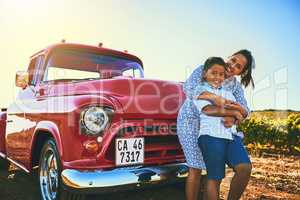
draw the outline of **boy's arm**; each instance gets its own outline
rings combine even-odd
[[[241,82],[239,82],[235,80],[235,83],[233,88],[232,93],[236,100],[240,108],[237,108],[241,111],[242,111],[244,117],[245,115],[245,119],[250,113],[250,110],[248,106],[247,101],[244,94],[244,91],[240,83]]]
[[[235,110],[239,111],[242,115],[244,119],[245,118],[249,115],[250,111],[250,110],[247,105],[247,102],[244,95],[244,91],[241,85],[238,81],[235,80],[234,85],[232,89],[232,93],[235,98],[238,102],[231,101],[210,92],[206,90],[207,89],[200,84],[194,89],[193,96],[194,99],[205,100],[209,101],[213,104],[220,107],[224,107],[228,109]]]
[[[229,100],[217,95],[212,93],[208,91],[204,91],[206,90],[203,88],[203,92],[202,93],[198,93],[198,95],[194,95],[194,98],[201,100],[207,100],[213,103],[214,105],[222,107],[223,106],[229,105],[234,103],[234,101]],[[200,87],[199,88],[201,87],[200,85],[196,88]]]
[[[235,102],[231,100],[226,99],[221,96],[215,94],[210,92],[209,88],[205,87],[205,85],[200,84],[196,87],[199,88],[201,87],[201,89],[203,92],[199,95],[198,96],[194,94],[194,98],[197,99],[201,101],[205,100],[211,102],[211,104],[213,104],[221,108],[226,108],[231,110],[235,110],[239,111],[245,118],[247,116],[247,112],[240,106]],[[236,120],[236,118],[231,116],[224,116],[222,120],[223,123],[226,128],[232,127],[235,123],[239,123],[240,120]],[[205,113],[212,116],[216,116],[216,114],[216,113],[211,112],[213,113]],[[217,113],[218,114],[217,116],[219,116],[219,114]],[[202,110],[199,111],[202,112]]]
[[[205,105],[207,106],[203,107],[201,111],[207,115],[211,116],[222,117],[233,117],[237,120],[237,124],[238,123],[243,120],[243,116],[242,115],[239,111],[231,109],[228,109],[226,108],[213,105]]]
[[[231,110],[236,110],[240,112],[242,114],[243,118],[247,117],[250,111],[250,110],[247,105],[247,102],[244,96],[244,92],[239,82],[235,81],[234,86],[232,93],[235,98],[238,101],[236,102],[229,100],[205,90],[205,87],[200,84],[198,85],[194,91],[193,98],[198,99],[207,100],[211,102],[215,105],[220,107],[224,107]]]
[[[223,105],[234,103],[233,101],[229,100],[226,99],[221,96],[214,94],[210,88],[206,85],[203,83],[199,83],[196,87],[193,92],[193,99],[204,100],[206,100],[210,102],[215,105],[220,106],[225,106]]]

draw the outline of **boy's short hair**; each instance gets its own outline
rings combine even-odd
[[[225,67],[223,68],[226,68],[226,64],[224,60],[220,57],[210,57],[205,61],[203,69],[204,73],[205,72],[209,69],[214,65],[217,64],[223,66]]]

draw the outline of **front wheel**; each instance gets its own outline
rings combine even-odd
[[[86,198],[82,195],[76,194],[64,190],[62,186],[61,175],[62,170],[60,158],[57,149],[55,141],[53,139],[49,139],[43,146],[39,162],[39,180],[41,196],[42,200],[72,200],[74,199],[79,200],[83,200]]]

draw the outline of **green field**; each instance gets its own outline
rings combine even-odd
[[[277,153],[284,154],[300,155],[300,112],[290,111],[272,111],[268,110],[266,111],[255,111],[251,113],[249,117],[240,124],[239,129],[245,133],[244,142],[250,152],[260,155],[263,152]]]

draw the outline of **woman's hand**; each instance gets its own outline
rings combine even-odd
[[[244,118],[243,116],[239,111],[235,110],[233,112],[234,116],[236,119],[236,120],[235,124],[239,124]]]
[[[246,118],[248,114],[247,112],[239,103],[235,102],[231,101],[233,102],[227,102],[229,103],[225,104],[225,108],[228,109],[236,110],[240,112],[242,114],[243,118]]]

